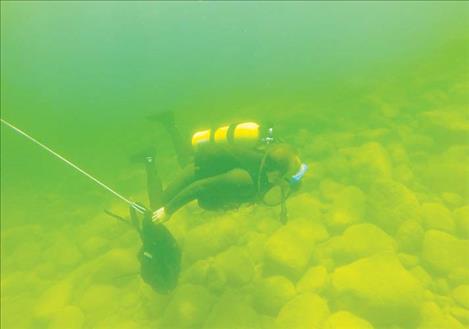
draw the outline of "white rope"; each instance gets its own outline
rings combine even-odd
[[[126,198],[114,190],[97,179],[87,172],[76,165],[59,154],[37,140],[20,129],[9,123],[3,119],[0,119],[2,123],[3,123],[15,131],[41,147],[61,160],[76,170],[92,180],[96,183],[116,196],[131,206],[138,211],[142,213],[145,211],[145,208]]]

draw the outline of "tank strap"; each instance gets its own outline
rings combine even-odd
[[[212,144],[215,142],[215,133],[218,128],[215,128],[211,127],[209,131],[209,143]]]
[[[233,123],[229,125],[226,138],[228,143],[233,143],[234,139],[234,133],[236,126],[240,123],[236,122],[238,123]]]

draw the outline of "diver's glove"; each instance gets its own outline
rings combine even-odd
[[[152,213],[152,222],[155,223],[160,223],[164,222],[167,218],[168,217],[164,207],[161,207]]]

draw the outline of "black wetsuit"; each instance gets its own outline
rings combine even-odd
[[[182,173],[163,191],[158,191],[157,186],[161,186],[153,163],[147,166],[150,199],[153,210],[164,206],[167,213],[171,214],[189,202],[196,199],[202,208],[211,210],[232,208],[244,203],[255,202],[259,194],[268,189],[267,179],[263,173],[259,179],[260,169],[264,156],[264,151],[251,147],[244,147],[239,145],[207,143],[206,145],[201,145],[194,154],[193,162],[184,168]]]

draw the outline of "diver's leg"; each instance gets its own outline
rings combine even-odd
[[[182,167],[186,166],[190,161],[191,157],[191,152],[190,145],[184,142],[184,141],[179,131],[175,125],[170,125],[172,126],[166,126],[167,131],[170,135],[172,142],[175,148],[178,160],[179,165]]]
[[[162,183],[157,170],[154,157],[145,157],[145,167],[147,179],[147,191],[151,209],[157,209],[162,206],[163,202],[163,196]]]
[[[182,171],[165,189],[162,195],[162,201],[163,205],[168,203],[172,199],[180,192],[188,186],[196,181],[199,177],[196,168],[194,164],[188,164]]]
[[[192,151],[189,143],[185,143],[180,133],[175,124],[174,115],[173,111],[166,111],[148,117],[149,120],[156,121],[160,122],[165,128],[169,134],[177,154],[178,162],[181,167],[185,167],[190,161],[192,155]]]
[[[241,203],[255,200],[256,190],[255,185],[249,173],[244,170],[239,169],[235,169],[226,173],[219,175],[195,181],[177,194],[165,205],[165,211],[169,216],[186,204],[196,199],[211,199],[211,204],[215,204],[221,208],[226,204]]]

